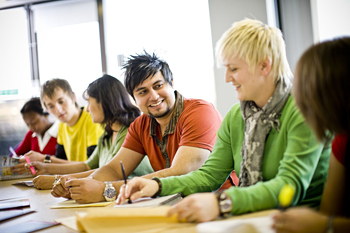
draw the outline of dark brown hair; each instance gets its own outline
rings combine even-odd
[[[330,135],[341,133],[350,133],[350,93],[349,89],[350,85],[350,36],[320,43],[311,47],[303,54],[298,63],[296,69],[294,83],[294,92],[296,103],[307,122],[313,130],[319,140],[330,139]]]
[[[102,123],[106,125],[105,129],[107,133],[106,137],[103,139],[109,138],[113,133],[112,124],[117,121],[121,124],[129,127],[132,122],[141,114],[140,110],[134,105],[132,103],[129,95],[122,83],[118,79],[106,74],[89,84],[88,88],[84,91],[83,96],[86,100],[91,97],[96,99],[97,103],[101,103],[104,115],[104,119]]]

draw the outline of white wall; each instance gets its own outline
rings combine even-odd
[[[216,43],[224,32],[231,27],[234,22],[239,21],[245,18],[251,18],[259,20],[267,24],[267,16],[266,5],[265,1],[261,0],[209,0],[209,9],[210,13],[211,25],[213,48],[213,52],[214,54],[215,45]],[[224,68],[219,69],[215,66],[214,68],[215,84],[217,99],[216,97],[217,108],[223,117],[230,109],[232,105],[238,102],[234,88],[232,85],[225,83],[224,78]]]
[[[350,0],[311,0],[312,14],[312,18],[314,30],[314,41],[315,43],[336,37],[345,36],[350,36],[350,16],[349,12],[350,8]]]

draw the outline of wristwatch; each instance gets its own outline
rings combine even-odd
[[[104,182],[106,185],[103,195],[104,195],[106,201],[109,202],[115,201],[117,192],[116,191],[116,190],[112,184],[112,182],[108,181]]]
[[[225,217],[226,217],[231,214],[232,208],[232,201],[228,194],[222,191],[220,191],[216,193],[216,195],[218,200],[220,216]]]
[[[45,155],[44,163],[51,163],[50,155],[45,154],[47,155]]]

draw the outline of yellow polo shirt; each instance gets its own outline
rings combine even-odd
[[[60,122],[59,127],[57,139],[57,144],[63,145],[68,161],[83,161],[87,160],[87,148],[91,146],[97,145],[99,137],[101,136],[104,130],[100,124],[93,123],[92,119],[89,113],[85,111],[85,106],[82,110],[82,114],[75,125],[71,127],[64,123]]]

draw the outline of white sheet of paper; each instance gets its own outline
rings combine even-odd
[[[114,202],[100,202],[96,203],[80,204],[75,202],[75,200],[71,199],[72,200],[68,200],[58,203],[57,204],[50,207],[51,209],[64,208],[72,208],[89,207],[103,207],[112,204],[112,203],[115,204]]]
[[[275,231],[271,228],[273,221],[271,216],[267,216],[263,217],[257,217],[244,219],[240,219],[224,220],[201,223],[196,226],[197,233],[218,233],[235,232],[235,231],[239,232],[262,233],[274,233]]]

